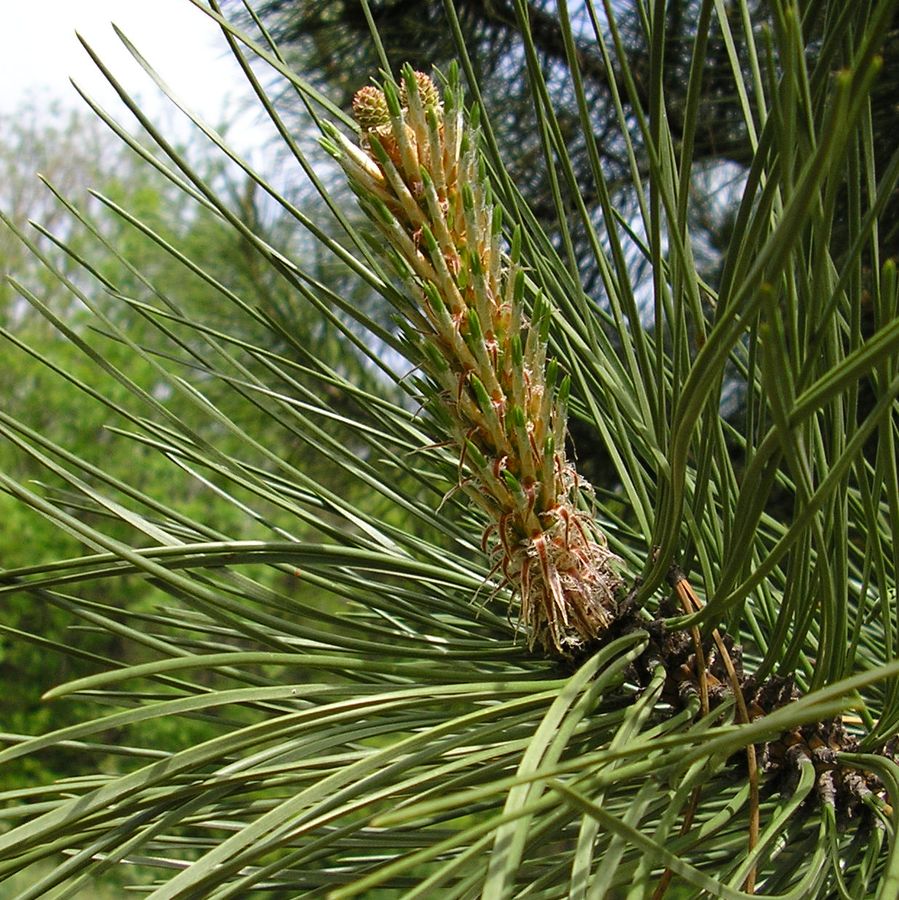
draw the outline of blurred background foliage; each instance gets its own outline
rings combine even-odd
[[[729,236],[738,196],[727,184],[743,180],[752,158],[752,147],[739,97],[735,91],[731,52],[735,53],[747,85],[754,79],[747,45],[740,37],[745,20],[769,52],[776,53],[776,45],[761,36],[776,27],[774,7],[763,0],[722,6],[737,42],[729,49],[720,29],[713,29],[707,42],[696,134],[691,134],[693,166],[691,229],[705,278],[712,284]],[[541,145],[516,0],[461,0],[454,4],[484,105],[511,175],[543,226],[558,233],[557,215]],[[626,136],[635,149],[641,176],[648,172],[645,145],[630,104],[634,97],[648,109],[650,46],[638,4],[612,3],[635,95],[625,91],[621,60],[604,57],[593,36],[593,23],[604,20],[596,4],[571,4],[570,17],[595,140],[616,206],[625,217],[636,210],[635,180],[614,104],[620,101],[633,126]],[[291,65],[345,110],[358,85],[368,83],[381,66],[362,5],[351,0],[263,0],[254,6]],[[583,199],[601,228],[599,209],[565,54],[563,32],[555,0],[529,0],[523,5],[554,109],[559,120]],[[389,58],[408,60],[417,69],[445,69],[458,55],[443,0],[375,0],[367,6]],[[664,4],[664,91],[668,124],[676,141],[687,101],[690,61],[700,19],[701,0],[672,0]],[[892,30],[882,49],[884,73],[872,95],[872,117],[876,163],[883,168],[896,145],[892,130],[899,91],[899,32]],[[599,296],[597,264],[583,238],[575,232],[578,266],[587,290]],[[899,238],[899,206],[894,198],[884,216],[883,245],[885,256],[895,255]],[[807,17],[820,32],[808,36],[811,67],[828,18],[817,15],[816,3],[805,3]],[[222,7],[239,20],[244,7],[240,0],[225,0]],[[568,226],[578,228],[574,215]]]
[[[287,286],[246,240],[151,167],[92,113],[54,105],[42,108],[25,107],[0,120],[0,209],[35,242],[36,254],[8,228],[0,229],[0,253],[5,271],[38,297],[65,328],[92,345],[179,419],[195,424],[225,453],[239,445],[224,428],[208,421],[150,365],[100,325],[53,271],[90,295],[99,313],[111,323],[126,321],[134,342],[153,348],[158,336],[123,298],[136,304],[170,296],[211,330],[226,331],[235,339],[263,343],[295,362],[298,382],[329,393],[335,416],[323,424],[333,437],[364,453],[353,431],[340,427],[339,414],[365,415],[341,392],[323,383],[322,367],[360,386],[382,378]],[[152,445],[123,440],[109,427],[129,428],[129,417],[143,415],[129,387],[105,371],[22,298],[18,287],[4,280],[0,287],[0,321],[17,346],[31,347],[0,369],[1,414],[24,421],[38,434],[144,493],[165,497],[173,487],[170,462]],[[0,644],[0,678],[19,687],[0,696],[0,716],[7,731],[32,734],[84,716],[81,702],[51,707],[39,699],[48,682],[63,681],[93,669],[98,658],[137,660],[133,644],[82,623],[79,644],[88,655],[81,661],[20,639],[7,628],[66,643],[72,610],[18,592],[5,597]],[[307,263],[309,274],[353,302],[372,302],[334,258],[323,253],[285,216],[260,207],[252,182],[237,175],[201,141],[179,148],[256,232]],[[85,546],[50,522],[29,513],[14,497],[0,491],[0,559],[5,569],[79,555]],[[210,480],[184,479],[177,487],[181,512],[229,535],[250,537],[254,526],[239,509],[216,494],[216,475],[199,473]],[[0,442],[0,469],[93,518],[103,513],[84,509],[62,480],[49,478],[46,468],[7,442]],[[250,430],[267,420],[268,412],[212,379],[202,377],[201,365],[184,354],[185,375],[198,377],[232,421]],[[327,482],[331,467],[327,453],[283,432],[272,434],[271,451]],[[69,772],[79,760],[64,751],[4,768],[3,785],[30,784]],[[162,598],[149,582],[136,579],[126,585],[106,583],[93,597],[94,602],[116,604],[119,591],[127,589],[135,609],[150,611]],[[147,725],[151,745],[167,746],[166,728],[184,740],[184,724],[161,721]],[[231,291],[259,310],[259,318],[237,317],[222,301],[221,290]],[[212,286],[163,249],[161,242],[177,247],[182,256],[215,273],[219,285]],[[263,504],[263,513],[295,530],[295,518]],[[73,217],[61,198],[81,198],[80,220]],[[110,518],[111,534],[128,540],[127,529]],[[135,142],[146,152],[147,138],[138,134]],[[101,393],[107,404],[97,404],[89,392]],[[309,370],[311,350],[319,372]],[[96,761],[82,758],[88,771]],[[90,275],[80,265],[90,260]],[[206,732],[198,724],[195,739]]]

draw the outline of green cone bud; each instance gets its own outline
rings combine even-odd
[[[413,75],[419,98],[422,108],[426,110],[439,108],[441,104],[440,94],[433,80],[425,73],[416,70]],[[409,90],[407,82],[405,71],[400,91],[400,103],[405,107],[409,107]]]
[[[383,91],[373,86],[365,86],[355,93],[352,103],[353,116],[364,131],[371,131],[388,124],[390,120],[386,99]]]

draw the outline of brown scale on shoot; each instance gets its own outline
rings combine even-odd
[[[324,145],[340,162],[361,204],[387,241],[386,253],[409,289],[408,319],[417,334],[424,369],[439,389],[460,453],[460,487],[489,517],[483,544],[495,557],[497,570],[521,598],[521,616],[531,642],[557,654],[572,655],[603,633],[614,619],[621,580],[613,567],[617,562],[592,516],[577,504],[582,482],[565,455],[566,415],[569,380],[546,355],[551,309],[538,294],[529,317],[524,312],[525,276],[519,262],[521,237],[517,230],[506,253],[500,208],[493,204],[478,149],[475,127],[466,121],[457,74],[452,71],[442,92],[429,76],[406,67],[399,86],[391,81],[362,88],[353,99],[353,112],[362,132],[359,147],[333,129]]]

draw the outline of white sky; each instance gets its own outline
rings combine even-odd
[[[74,35],[77,29],[122,83],[141,100],[142,107],[155,119],[165,107],[154,85],[114,34],[109,22],[115,22],[179,96],[211,123],[218,124],[234,96],[246,96],[247,90],[217,26],[187,0],[0,0],[0,113],[10,113],[31,95],[41,105],[57,98],[72,106],[84,106],[69,82],[70,77],[124,123],[132,124],[127,111],[119,115],[118,99]]]

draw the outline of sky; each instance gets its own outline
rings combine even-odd
[[[58,99],[72,106],[84,106],[69,82],[71,76],[108,110],[116,112],[120,108],[113,92],[74,35],[77,29],[125,86],[139,97],[143,107],[154,118],[162,114],[165,104],[155,86],[118,39],[109,23],[115,22],[182,99],[213,124],[220,121],[232,98],[246,95],[246,86],[216,25],[187,0],[0,0],[0,6],[6,7],[0,36],[0,114],[9,114],[29,98],[42,105]]]

